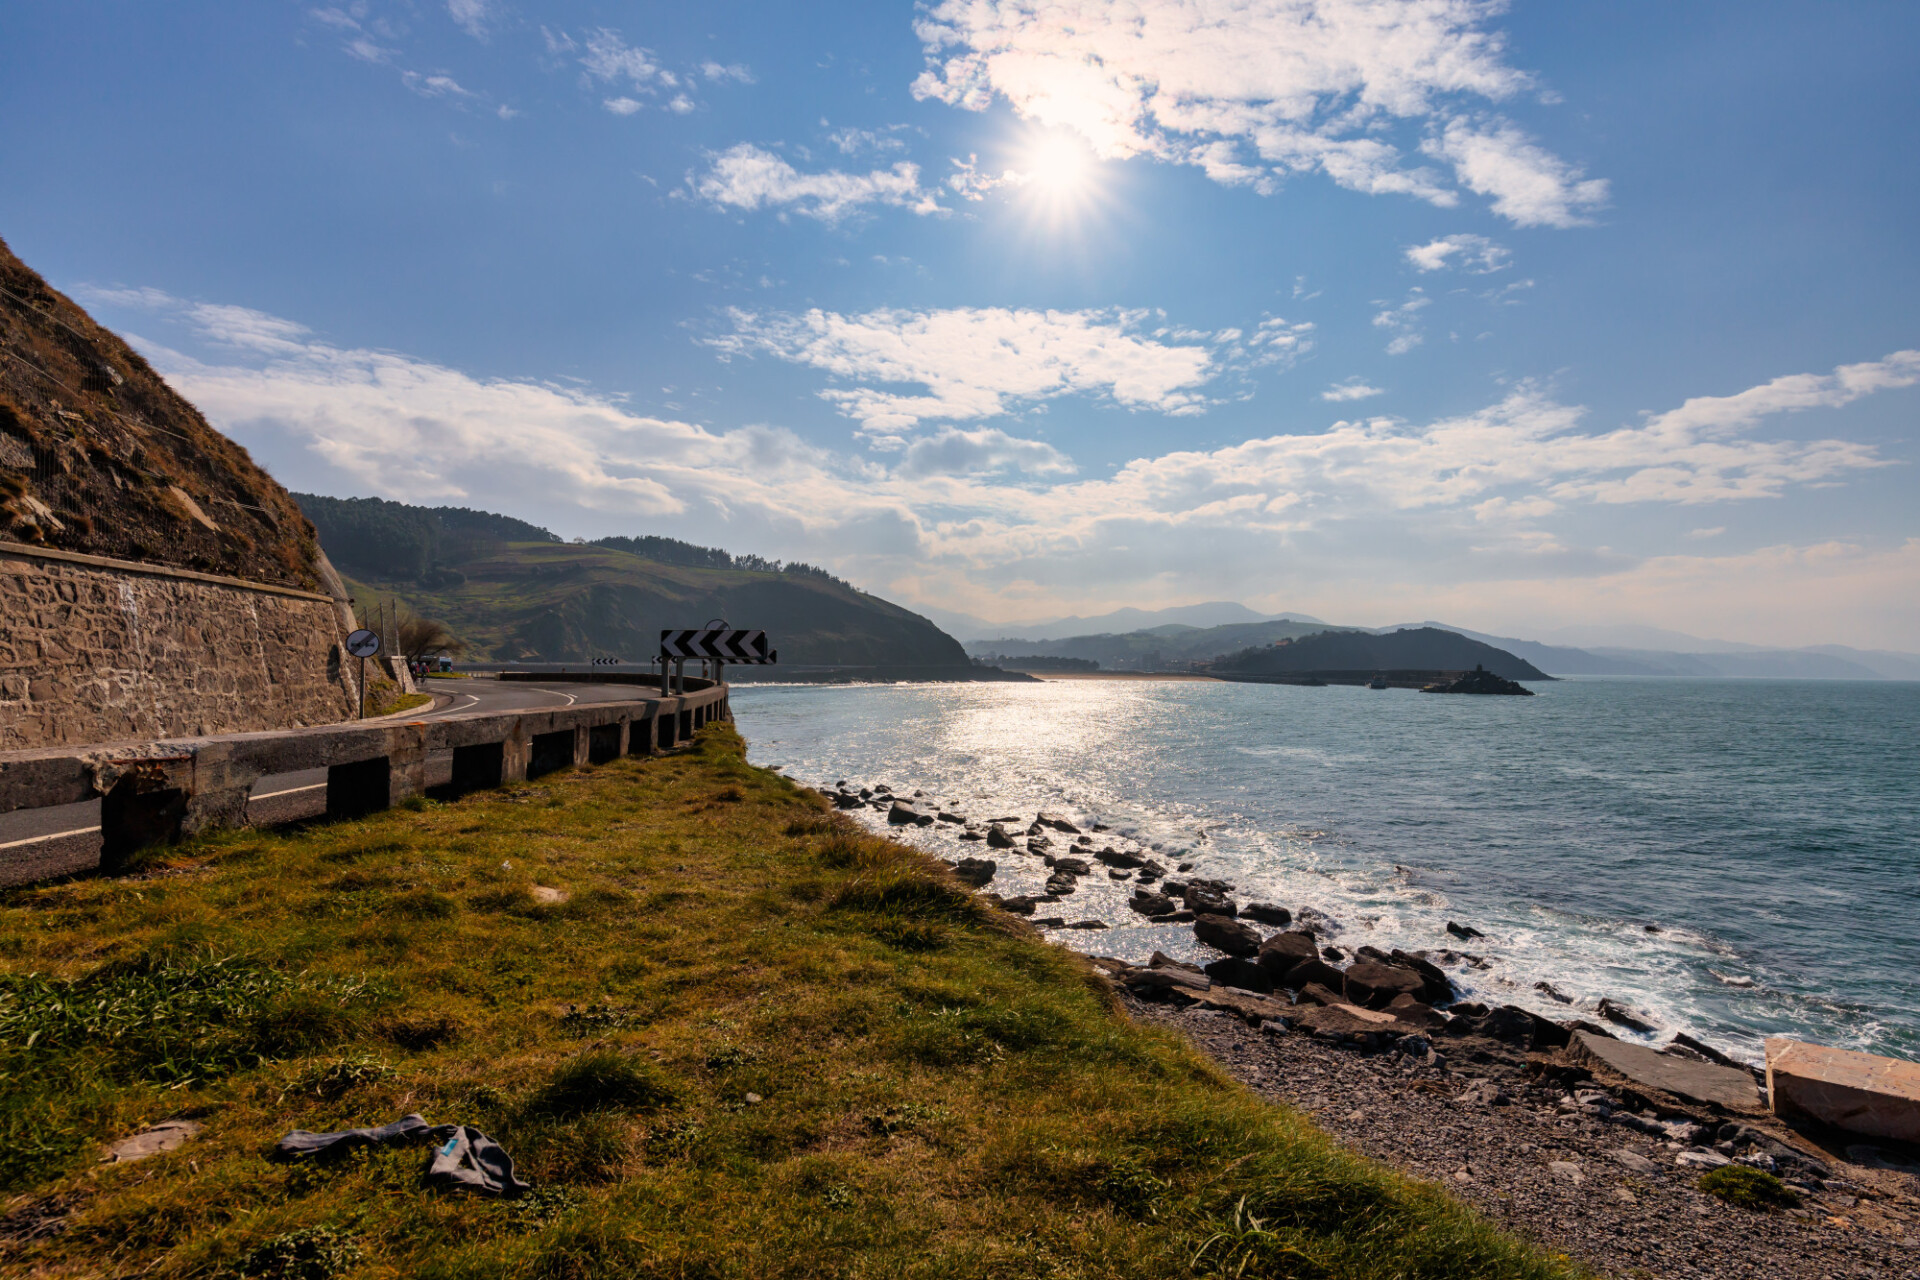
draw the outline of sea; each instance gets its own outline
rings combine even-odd
[[[1237,901],[1268,901],[1309,916],[1325,944],[1454,952],[1448,969],[1466,999],[1521,1005],[1555,1018],[1593,1017],[1598,1000],[1611,997],[1654,1026],[1650,1044],[1684,1031],[1750,1062],[1778,1035],[1920,1060],[1920,683],[1592,678],[1533,684],[1534,698],[1424,695],[1411,690],[1073,678],[1028,684],[737,685],[732,706],[752,759],[813,786],[886,784],[977,820],[1054,811],[1097,833],[1095,847],[1146,848],[1169,867],[1232,882]],[[1108,927],[1051,932],[1054,942],[1124,959],[1213,957],[1185,925],[1153,925],[1125,905],[1135,886],[1096,866],[1075,894],[1040,912]],[[952,825],[892,829],[942,857],[995,856],[997,893],[1038,893],[1047,871],[1039,858],[960,842]],[[1465,942],[1446,931],[1450,920],[1485,935]],[[884,814],[864,809],[861,819],[884,829]]]

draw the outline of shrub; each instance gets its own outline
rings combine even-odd
[[[1786,1208],[1799,1204],[1799,1196],[1778,1178],[1772,1174],[1745,1165],[1727,1165],[1710,1171],[1699,1177],[1697,1185],[1702,1191],[1740,1207],[1758,1210],[1775,1207]]]

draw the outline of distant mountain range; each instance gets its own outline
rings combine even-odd
[[[1326,626],[1320,619],[1297,613],[1264,615],[1235,602],[1211,602],[1153,610],[1126,608],[1090,617],[1070,616],[1037,623],[1019,624],[994,623],[968,614],[928,607],[924,614],[962,642],[990,640],[1000,636],[1028,640],[1054,640],[1105,633],[1118,634],[1169,626],[1202,629],[1279,620],[1290,620]]]
[[[1548,633],[1557,643],[1498,636],[1439,621],[1410,622],[1387,627],[1332,626],[1303,614],[1259,615],[1239,604],[1219,602],[1158,611],[1126,610],[1091,618],[1069,618],[1031,628],[996,627],[992,624],[950,627],[967,639],[966,650],[980,658],[994,655],[1066,657],[1093,660],[1110,669],[1149,669],[1210,661],[1247,649],[1328,630],[1382,635],[1420,627],[1457,633],[1505,651],[1548,674],[1715,678],[1883,679],[1920,681],[1920,654],[1825,645],[1796,648],[1770,648],[1633,625],[1564,628]],[[1224,617],[1221,623],[1185,620]],[[935,614],[944,626],[954,615]]]
[[[1532,664],[1506,650],[1449,630],[1429,626],[1380,633],[1354,630],[1328,630],[1282,643],[1244,650],[1212,665],[1215,672],[1262,676],[1341,672],[1469,671],[1480,666],[1511,681],[1537,681],[1548,677]]]

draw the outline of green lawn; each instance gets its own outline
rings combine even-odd
[[[931,862],[832,818],[818,797],[747,763],[732,729],[715,725],[683,754],[558,774],[515,788],[287,834],[237,832],[178,848],[145,874],[0,892],[0,1250],[8,1274],[523,1276],[1545,1277],[1576,1274],[1492,1229],[1436,1187],[1403,1179],[1338,1148],[1299,1115],[1260,1101],[1168,1035],[1130,1024],[1085,962],[977,903]],[[263,1155],[279,1133],[378,1124],[412,1112],[480,1127],[507,1147],[537,1191],[517,1203],[450,1198],[417,1188],[423,1151],[381,1152],[318,1168],[270,1164]],[[129,1165],[96,1164],[102,1142],[180,1115],[202,1120],[205,1132],[183,1149]],[[30,1240],[29,1224],[57,1217],[66,1229]],[[564,904],[536,901],[534,886],[564,890]]]

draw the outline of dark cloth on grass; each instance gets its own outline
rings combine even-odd
[[[322,1133],[294,1130],[277,1141],[271,1157],[279,1161],[328,1160],[362,1147],[434,1145],[422,1178],[424,1185],[443,1190],[468,1191],[489,1196],[513,1198],[524,1194],[530,1187],[515,1176],[512,1159],[499,1144],[474,1127],[459,1125],[429,1125],[419,1114],[411,1114],[383,1126]]]

